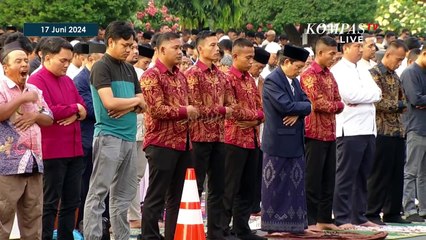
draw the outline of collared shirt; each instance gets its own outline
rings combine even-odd
[[[272,68],[268,63],[263,69],[260,74],[260,76],[264,79],[268,78],[266,77],[276,68]]]
[[[74,79],[74,78],[82,69],[83,68],[78,68],[78,67],[71,63],[68,68],[66,74],[66,75],[72,79]]]
[[[258,127],[244,128],[237,126],[237,121],[252,121],[256,120],[260,121],[264,119],[264,115],[259,92],[253,79],[248,72],[242,72],[232,66],[227,74],[227,79],[228,83],[231,88],[230,95],[230,100],[232,104],[233,111],[232,118],[225,120],[225,143],[234,145],[243,148],[253,149],[260,144]]]
[[[406,98],[408,103],[407,106],[407,111],[404,117],[404,123],[405,129],[407,133],[412,131],[421,136],[426,136],[426,109],[422,109],[426,106],[426,68],[422,68],[415,62],[409,66],[405,69],[401,76],[401,80]]]
[[[401,77],[402,72],[407,68],[408,64],[408,60],[409,59],[405,58],[404,59],[401,63],[399,67],[395,70],[395,73],[399,76],[397,77]]]
[[[370,60],[368,61],[362,58],[357,62],[357,68],[360,70],[369,70],[376,65],[378,64],[372,60]]]
[[[149,68],[143,75],[140,82],[144,98],[148,106],[148,110],[145,114],[145,126],[146,132],[144,138],[144,149],[151,145],[169,148],[182,151],[186,150],[187,141],[188,141],[189,126],[186,106],[188,106],[188,88],[186,79],[176,66],[170,72],[167,68],[160,60],[157,60],[153,68]]]
[[[405,98],[401,84],[398,76],[395,71],[388,70],[381,62],[371,69],[370,68],[370,72],[374,80],[379,87],[382,91],[382,99],[378,102],[375,103],[376,108],[376,112],[377,132],[379,135],[403,137],[404,133],[402,121],[402,109],[405,104]]]
[[[225,104],[228,104],[226,97],[226,91],[231,90],[227,86],[226,75],[219,70],[214,64],[212,68],[208,68],[205,64],[198,60],[195,65],[188,69],[185,73],[187,79],[189,92],[189,104],[199,109],[200,115],[199,119],[190,123],[191,140],[195,142],[224,142],[224,118],[226,113]]]
[[[80,104],[86,108],[84,101],[78,92],[72,80],[67,75],[58,77],[56,76],[44,67],[42,69],[29,77],[28,82],[35,85],[42,91],[44,99],[53,113],[54,123],[47,127],[41,127],[42,139],[43,160],[83,156],[80,122],[76,121],[66,126],[59,125],[58,121],[69,117],[79,112],[78,109],[77,103]]]
[[[312,113],[305,118],[305,137],[325,141],[334,141],[336,138],[336,125],[335,114],[343,110],[344,105],[341,99],[336,81],[333,75],[328,68],[322,68],[317,62],[313,61],[311,65],[301,74],[301,87],[310,99],[312,106]]]
[[[43,173],[42,154],[41,131],[37,124],[34,124],[25,131],[20,130],[14,127],[13,123],[23,112],[39,112],[47,115],[53,118],[52,114],[47,104],[44,100],[41,90],[31,84],[26,84],[22,92],[16,84],[6,76],[2,76],[0,80],[0,106],[13,100],[26,91],[34,91],[38,93],[39,100],[35,103],[28,102],[21,105],[18,110],[7,120],[0,122],[0,175],[10,175],[28,173],[33,172],[33,167],[39,172]],[[36,162],[37,166],[32,165]]]
[[[137,128],[136,124],[137,118],[136,114],[133,110],[118,118],[111,118],[103,103],[98,91],[103,88],[111,88],[115,98],[134,98],[137,94],[141,94],[140,84],[133,66],[127,62],[119,60],[106,53],[102,58],[93,65],[90,76],[91,84],[91,89],[96,120],[94,136],[110,135],[129,142],[135,142],[136,138]]]
[[[143,69],[138,67],[134,67],[134,68],[136,72],[138,81],[140,80],[144,72],[144,70]]]
[[[381,90],[373,80],[371,75],[367,70],[357,69],[356,65],[343,57],[338,63],[331,68],[331,71],[338,85],[339,93],[345,105],[344,109],[341,113],[336,115],[336,137],[347,136],[370,135],[376,135],[375,106],[373,104],[381,99]]]

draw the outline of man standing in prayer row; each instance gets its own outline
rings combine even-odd
[[[404,169],[404,182],[403,205],[405,214],[408,220],[415,222],[423,222],[426,217],[426,168],[425,164],[426,160],[426,75],[426,48],[424,45],[416,61],[411,65],[402,73],[401,78],[402,83],[407,99],[407,112],[404,121],[407,134],[407,157]],[[419,199],[418,210],[415,204],[415,198]]]
[[[337,52],[337,42],[332,38],[328,36],[324,36],[319,39],[315,46],[315,59],[305,72],[301,73],[301,85],[312,103],[312,111],[310,115],[305,118],[306,140],[306,192],[308,216],[308,222],[309,226],[316,225],[317,229],[324,230],[330,229],[335,230],[339,229],[333,224],[332,213],[332,209],[335,179],[336,157],[336,123],[335,116],[344,110],[344,105],[339,94],[337,84],[332,74],[329,69],[333,63],[333,59]]]
[[[366,216],[371,222],[381,225],[385,222],[398,223],[411,223],[401,218],[401,213],[403,189],[403,176],[405,156],[405,147],[404,132],[402,120],[402,113],[406,106],[405,96],[398,76],[395,71],[404,59],[408,49],[402,40],[397,40],[390,43],[382,60],[370,70],[371,75],[382,91],[382,98],[379,102],[375,103],[376,109],[376,114],[377,130],[375,160],[374,161],[371,174],[368,179],[368,204]],[[383,211],[383,221],[379,215]]]
[[[305,183],[304,134],[304,118],[311,113],[311,104],[308,98],[301,88],[299,82],[296,78],[302,70],[310,53],[301,47],[287,46],[279,52],[279,67],[270,74],[265,80],[263,94],[263,104],[265,111],[265,127],[263,133],[262,149],[264,153],[263,164],[262,203],[262,216],[261,229],[270,233],[280,232],[303,233],[307,227]]]
[[[362,43],[358,42],[350,42],[343,45],[343,58],[335,65],[331,69],[338,85],[340,95],[345,105],[344,111],[336,116],[336,134],[337,138],[336,142],[337,148],[336,175],[333,206],[333,211],[335,218],[336,225],[344,229],[349,229],[353,228],[353,224],[367,226],[377,226],[366,218],[365,214],[367,207],[367,179],[371,171],[372,165],[374,161],[376,128],[375,115],[376,113],[374,103],[381,99],[381,90],[374,81],[370,73],[365,69],[358,69],[356,63],[362,58]]]
[[[42,235],[43,187],[43,167],[41,133],[40,126],[50,126],[53,122],[53,116],[42,96],[42,92],[36,86],[26,83],[29,71],[28,56],[17,41],[4,45],[1,54],[1,61],[5,70],[0,79],[0,193],[0,239],[9,239],[15,215],[17,215],[20,234],[21,239],[26,240],[41,239]]]

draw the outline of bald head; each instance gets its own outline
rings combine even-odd
[[[274,30],[270,30],[266,33],[266,37],[269,42],[270,42],[274,41],[276,36],[276,32]]]

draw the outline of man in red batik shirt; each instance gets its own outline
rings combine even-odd
[[[337,42],[332,38],[328,36],[323,36],[317,42],[315,48],[315,59],[305,72],[301,73],[301,86],[311,101],[312,107],[312,113],[305,118],[305,124],[306,172],[306,187],[308,218],[308,225],[313,228],[315,224],[317,229],[324,230],[338,230],[339,228],[333,224],[332,215],[332,206],[334,190],[336,159],[336,128],[335,115],[343,111],[344,105],[339,94],[337,84],[332,74],[329,69],[333,62],[333,58],[337,51]]]
[[[158,220],[166,201],[165,239],[173,239],[177,220],[186,170],[190,163],[189,120],[196,120],[199,114],[197,109],[188,104],[188,90],[186,78],[176,66],[180,63],[182,57],[180,36],[175,33],[170,32],[159,35],[156,44],[158,58],[154,66],[146,71],[140,80],[143,95],[148,107],[145,117],[145,124],[146,130],[143,149],[144,148],[149,165],[149,185],[144,203],[144,210],[142,216],[142,239],[163,239],[159,232]]]
[[[252,233],[248,223],[254,199],[254,192],[255,178],[258,166],[259,142],[259,135],[258,126],[262,121],[264,117],[260,95],[255,82],[248,72],[253,63],[254,51],[253,43],[246,39],[238,39],[234,41],[232,53],[233,64],[229,71],[227,80],[231,88],[231,100],[233,103],[233,117],[225,121],[225,148],[226,152],[225,161],[225,181],[224,204],[225,212],[223,222],[223,227],[225,231],[225,235],[229,235],[229,225],[232,216],[233,220],[233,231],[239,239],[266,239]]]
[[[224,145],[224,119],[232,114],[232,109],[224,106],[227,102],[226,96],[226,76],[212,63],[220,57],[217,37],[215,32],[207,31],[203,31],[198,34],[195,44],[199,54],[199,60],[194,65],[184,73],[187,78],[189,91],[189,104],[193,105],[199,109],[200,115],[198,120],[191,122],[190,127],[190,133],[193,148],[192,153],[192,160],[196,171],[198,190],[201,197],[203,189],[206,174],[208,174],[207,218],[207,239],[223,239],[223,232],[221,226],[221,218],[223,213],[224,171],[225,154]]]

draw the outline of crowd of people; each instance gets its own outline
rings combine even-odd
[[[379,31],[364,34],[362,42],[339,43],[339,36],[329,35],[320,36],[313,46],[295,46],[285,34],[279,35],[273,30],[255,33],[204,29],[175,33],[165,24],[157,33],[135,31],[130,22],[114,21],[92,38],[67,39],[60,37],[27,37],[13,29],[1,35],[0,114],[0,239],[9,239],[15,215],[17,216],[21,239],[52,239],[55,227],[58,239],[73,239],[73,231],[77,229],[89,240],[103,239],[111,231],[115,240],[130,239],[130,228],[141,228],[140,240],[174,239],[186,168],[195,167],[199,196],[206,192],[207,226],[207,239],[267,239],[249,228],[250,215],[261,215],[261,230],[278,237],[287,232],[301,234],[314,230],[348,230],[356,226],[373,227],[394,223],[424,222],[426,215],[426,118],[426,48],[421,39],[404,30],[398,38],[395,33]],[[164,237],[160,232],[159,224],[164,220]]]

